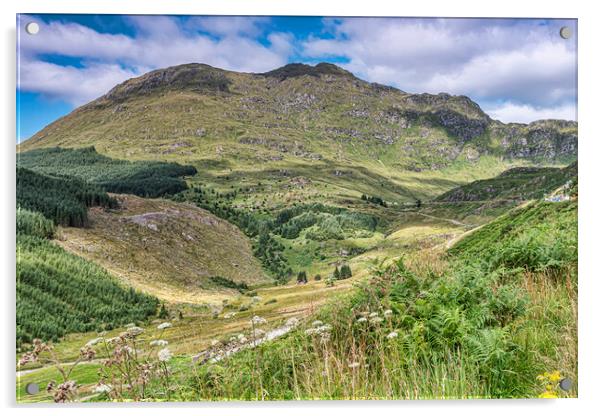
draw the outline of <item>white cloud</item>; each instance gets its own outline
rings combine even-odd
[[[533,121],[545,119],[577,120],[577,107],[573,104],[565,104],[557,107],[539,108],[524,104],[508,103],[487,108],[483,108],[492,118],[506,123],[508,122],[529,123]]]
[[[350,61],[342,66],[366,80],[392,85],[409,92],[449,93],[466,95],[479,102],[510,101],[537,108],[562,106],[576,97],[576,37],[568,41],[560,38],[558,31],[561,26],[573,26],[575,22],[567,21],[460,19],[382,19],[347,18],[343,19],[328,19],[324,24],[332,35],[330,39],[311,37],[302,44],[304,55],[312,59],[322,59],[334,56],[344,56]]]
[[[56,99],[63,100],[76,106],[84,104],[110,90],[113,86],[137,75],[137,73],[124,69],[120,65],[94,63],[84,68],[78,68],[71,66],[63,66],[41,61],[24,62],[20,69],[19,74],[20,78],[19,87],[25,91],[34,91]]]
[[[21,36],[20,41],[20,88],[25,91],[39,92],[51,98],[57,98],[76,104],[98,97],[118,83],[153,69],[194,62],[207,64],[229,70],[248,72],[264,72],[284,65],[291,50],[290,35],[275,32],[269,35],[270,46],[266,46],[248,35],[264,20],[252,18],[235,18],[229,27],[223,17],[209,25],[203,20],[180,22],[173,17],[159,16],[131,16],[126,19],[136,30],[136,37],[101,33],[79,24],[55,22],[47,23],[35,18],[22,19],[22,24],[35,19],[40,26],[40,34],[35,36]],[[58,65],[44,60],[44,55],[59,55],[82,60],[83,67]],[[204,25],[206,29],[214,29],[221,36],[210,36],[190,30],[197,25]]]

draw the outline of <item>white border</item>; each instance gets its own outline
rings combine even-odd
[[[163,415],[174,410],[181,414],[220,414],[229,415],[243,413],[250,415],[283,414],[287,416],[344,412],[350,415],[364,415],[373,409],[378,412],[418,414],[505,415],[509,413],[552,414],[591,414],[602,397],[601,339],[600,331],[601,303],[597,298],[602,294],[600,266],[600,217],[602,176],[600,172],[601,159],[602,92],[599,84],[602,71],[600,61],[602,17],[595,8],[596,2],[557,1],[529,2],[522,0],[507,0],[495,2],[462,0],[445,1],[425,0],[405,2],[334,0],[174,0],[170,1],[146,0],[45,0],[4,1],[0,3],[2,31],[2,86],[0,104],[1,125],[4,133],[1,142],[2,190],[3,202],[0,206],[2,226],[3,303],[2,372],[0,394],[5,407],[14,407],[14,330],[14,295],[15,258],[14,249],[15,175],[15,13],[199,14],[377,16],[508,17],[558,17],[579,19],[579,162],[580,176],[579,241],[580,245],[579,346],[579,399],[540,402],[536,400],[398,402],[325,402],[174,404],[164,406],[148,405],[129,405],[114,406],[108,412],[153,415]],[[83,408],[63,407],[22,407],[17,410],[22,414],[73,414],[106,415],[107,410],[96,406]]]

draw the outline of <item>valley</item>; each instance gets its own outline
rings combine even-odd
[[[89,400],[278,400],[294,398],[350,398],[529,397],[539,394],[538,373],[556,368],[576,379],[576,351],[562,351],[551,332],[576,339],[577,123],[558,120],[508,125],[492,119],[466,96],[410,94],[391,87],[365,82],[337,66],[292,64],[263,74],[234,73],[196,63],[157,70],[126,82],[53,123],[19,145],[17,158],[18,248],[17,274],[35,294],[52,288],[52,301],[17,312],[18,354],[37,349],[34,339],[53,343],[53,349],[18,366],[17,398],[22,402],[54,400],[50,391],[27,397],[23,386],[32,381],[44,387],[63,376],[57,368],[71,368],[79,386],[78,398]],[[146,365],[158,366],[156,345],[167,346],[171,369],[138,389],[105,360],[134,364],[132,376]],[[84,279],[81,298],[69,295],[68,276],[95,276],[114,292],[90,311],[85,298],[99,299],[99,290]],[[38,246],[69,262],[39,261],[36,274],[32,268]],[[259,345],[258,326],[263,332],[290,326],[290,332]],[[78,312],[67,322],[59,322],[61,332],[46,324],[72,308]],[[131,312],[120,318],[107,313],[128,298]],[[231,350],[239,351],[217,363],[200,358]],[[111,384],[111,393],[97,391],[101,384]],[[82,354],[93,347],[94,351],[87,363]],[[40,325],[27,325],[34,315]],[[545,200],[555,194],[560,203]]]

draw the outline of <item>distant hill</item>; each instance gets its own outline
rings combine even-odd
[[[571,180],[576,180],[578,171],[577,162],[565,168],[548,168],[522,167],[510,169],[493,178],[473,182],[453,189],[437,197],[434,201],[445,202],[464,202],[498,200],[522,201],[532,199],[540,198]]]
[[[65,228],[61,230],[62,238],[57,242],[67,250],[99,264],[130,285],[170,302],[189,302],[200,303],[220,301],[230,289],[216,285],[215,281],[230,281],[249,285],[271,281],[263,272],[259,261],[253,256],[251,244],[238,228],[206,211],[187,204],[158,199],[147,199],[126,195],[114,195],[120,205],[119,209],[108,210],[100,208],[91,208],[88,213],[90,228]]]
[[[328,191],[341,198],[360,197],[362,193],[380,196],[387,200],[404,202],[431,197],[472,180],[489,177],[517,164],[566,164],[577,159],[577,123],[569,121],[548,120],[525,124],[506,124],[493,120],[469,97],[444,94],[410,94],[391,87],[363,81],[344,69],[331,64],[306,65],[292,64],[261,74],[231,72],[201,64],[188,64],[153,71],[120,84],[103,96],[77,109],[41,130],[19,146],[20,151],[49,147],[95,147],[99,153],[128,160],[165,160],[194,165],[203,179],[224,188],[231,185],[225,179],[253,178],[274,183],[286,178],[302,178],[307,188],[321,192],[318,184],[326,183],[335,186]]]

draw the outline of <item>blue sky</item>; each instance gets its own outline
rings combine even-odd
[[[514,19],[342,18],[296,17],[119,16],[115,15],[20,15],[17,22],[19,59],[17,100],[18,138],[24,140],[51,122],[75,108],[100,96],[119,83],[154,69],[190,62],[199,62],[230,70],[249,72],[265,72],[292,62],[316,63],[325,61],[338,64],[365,80],[391,85],[409,92],[450,93],[468,95],[493,117],[505,121],[527,122],[543,118],[576,119],[577,87],[577,29],[575,20]],[[25,25],[33,20],[40,25],[40,32],[34,36],[25,33]],[[575,35],[568,41],[558,35],[562,25],[571,27]]]

